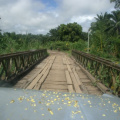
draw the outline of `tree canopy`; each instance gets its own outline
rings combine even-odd
[[[110,0],[110,2],[115,2],[115,8],[116,8],[120,9],[120,0]]]
[[[50,35],[52,41],[61,40],[59,41],[64,41],[75,42],[79,40],[80,39],[86,40],[86,38],[87,34],[84,32],[82,32],[82,28],[81,25],[80,25],[75,22],[73,23],[69,23],[65,25],[66,24],[61,24],[61,25],[54,29],[52,29],[49,31],[49,35]]]
[[[95,55],[95,52],[101,54],[105,53],[113,56],[120,57],[120,48],[119,50],[120,42],[120,10],[115,10],[117,11],[112,11],[111,14],[108,14],[107,12],[104,14],[97,15],[97,17],[95,17],[96,21],[96,22],[91,23],[91,28],[90,26],[91,32],[91,52],[94,52]]]

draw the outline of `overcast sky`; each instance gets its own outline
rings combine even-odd
[[[27,30],[27,33],[40,34],[46,34],[52,28],[54,28],[61,24],[64,24],[76,22],[81,25],[82,25],[83,29],[83,31],[87,31],[90,26],[91,22],[92,22],[96,19],[93,18],[98,14],[106,12],[110,12],[114,7],[114,3],[112,3],[111,5],[110,0],[0,0],[0,16],[1,18],[0,23],[0,27],[4,32],[9,31],[7,32],[26,33]]]

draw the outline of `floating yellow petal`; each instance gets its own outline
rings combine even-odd
[[[63,108],[58,108],[58,110],[61,110]]]
[[[53,114],[52,110],[48,108],[48,112],[49,111],[52,116]]]
[[[36,107],[36,104],[32,105],[35,107]]]
[[[102,116],[106,116],[104,113]]]
[[[24,99],[21,97],[19,98],[17,99],[21,101]]]
[[[45,104],[48,106],[51,104],[49,103]]]
[[[68,104],[71,104],[71,101],[68,101]]]
[[[67,96],[65,93],[63,96]]]
[[[83,116],[80,117],[83,118]]]
[[[33,99],[31,99],[31,102],[35,102],[35,100]]]
[[[28,98],[27,101],[30,101]]]
[[[50,112],[53,116],[53,112],[51,111]]]
[[[114,110],[115,114],[117,111],[118,110]]]
[[[11,99],[10,103],[14,103],[16,101],[12,100]]]
[[[28,110],[28,108],[25,108],[25,110]]]
[[[37,112],[35,109],[34,112]]]

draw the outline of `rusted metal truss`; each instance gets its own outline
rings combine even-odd
[[[102,83],[111,89],[113,93],[117,95],[120,94],[120,66],[110,61],[96,56],[89,54],[79,51],[74,50],[73,49],[72,54],[78,63],[80,64],[85,68],[95,77],[97,81],[96,82],[98,81]]]
[[[43,59],[47,56],[47,50],[45,49],[40,50],[30,51],[20,52],[9,54],[0,55],[0,80],[9,81],[15,80],[16,78],[28,70]]]

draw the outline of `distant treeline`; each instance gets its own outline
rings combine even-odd
[[[1,54],[27,50],[45,48],[51,49],[55,49],[68,50],[75,49],[87,52],[87,47],[88,33],[82,31],[82,26],[76,23],[70,23],[66,24],[62,24],[57,27],[52,29],[45,35],[40,34],[40,35],[27,34],[23,35],[24,34],[8,33],[8,32],[1,34],[0,32],[0,52]],[[96,21],[91,23],[91,27],[89,28],[90,42],[90,50],[89,48],[90,53],[103,57],[110,58],[120,58],[120,10],[115,10],[117,11],[112,11],[110,14],[106,12],[107,13],[98,15],[95,17]]]

